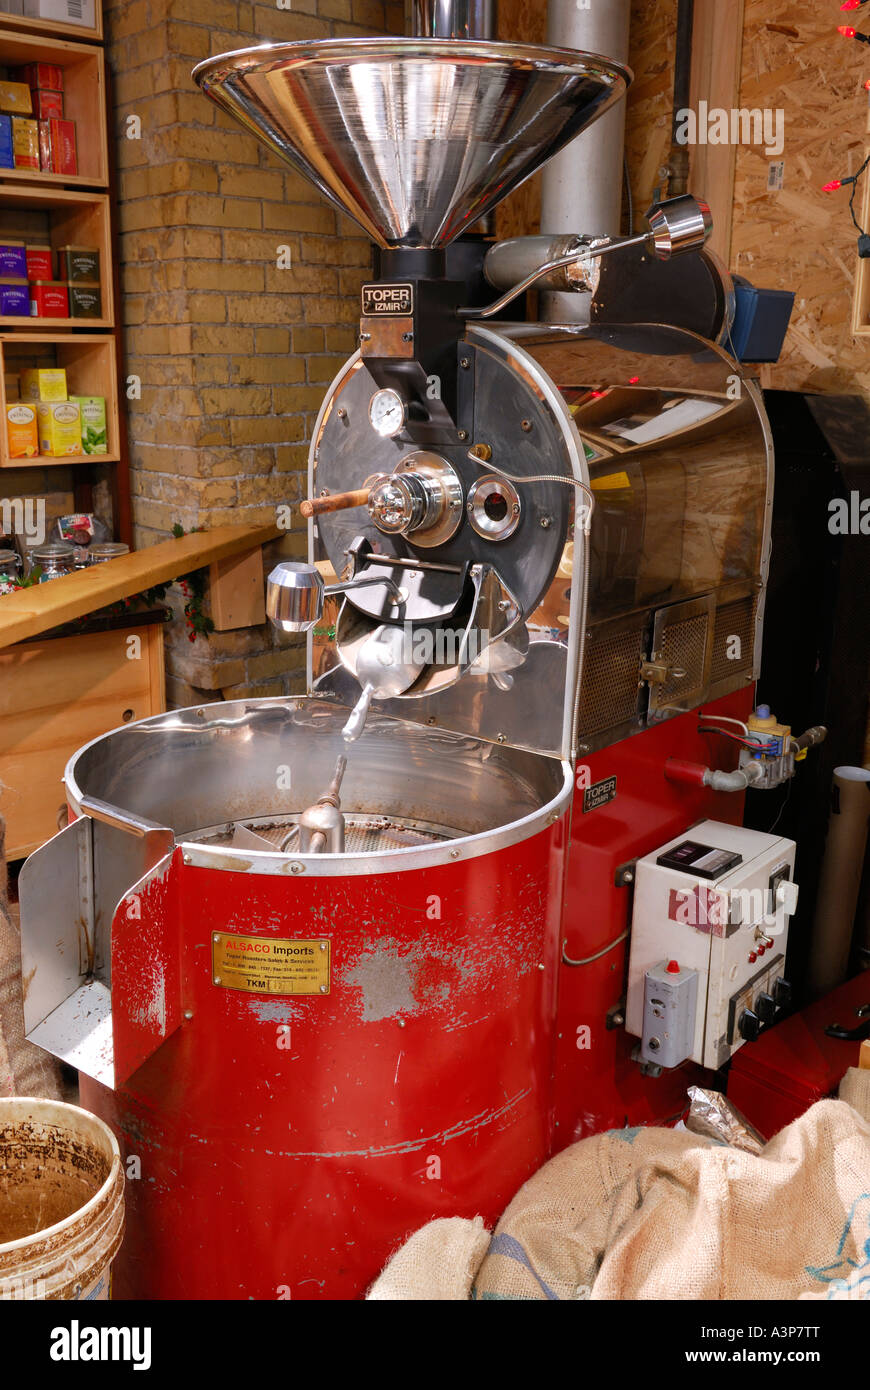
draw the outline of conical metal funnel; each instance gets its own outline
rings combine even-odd
[[[618,63],[586,53],[508,44],[410,39],[360,39],[268,45],[221,55],[198,64],[192,75],[205,93],[293,167],[305,174],[327,198],[361,225],[378,246],[443,247],[476,222],[622,96],[632,74]]]

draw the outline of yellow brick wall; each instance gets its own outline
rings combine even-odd
[[[141,379],[141,398],[127,400],[134,520],[139,547],[164,538],[172,527],[270,521],[277,505],[300,498],[311,430],[327,384],[356,344],[359,286],[371,270],[371,245],[354,225],[332,210],[309,183],[286,167],[202,96],[189,76],[194,64],[209,55],[265,42],[404,32],[404,0],[291,0],[290,8],[231,0],[106,0],[107,55],[112,73],[119,172],[118,211],[126,373]],[[179,621],[169,629],[167,657],[172,702],[246,694],[277,694],[300,688],[303,647],[278,650],[266,628],[189,642]],[[284,544],[288,553],[304,554],[302,525]],[[279,247],[290,247],[291,269],[278,269]],[[126,138],[132,115],[141,121],[141,139]]]

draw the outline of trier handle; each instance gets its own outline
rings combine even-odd
[[[305,518],[355,507],[363,506],[367,503],[370,489],[366,488],[319,497],[302,501],[300,505],[300,513]]]

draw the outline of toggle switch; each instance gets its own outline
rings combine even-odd
[[[742,1037],[748,1041],[753,1041],[757,1039],[761,1030],[761,1023],[756,1013],[751,1010],[744,1010],[740,1017],[739,1026],[739,1031]]]

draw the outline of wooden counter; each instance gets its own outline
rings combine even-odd
[[[48,583],[31,587],[0,598],[0,648],[31,638],[108,605],[206,566],[215,566],[217,572],[212,575],[213,589],[223,562],[233,561],[259,551],[260,546],[281,534],[275,526],[217,528],[166,541],[103,564],[96,565]]]
[[[212,608],[218,630],[265,621],[261,546],[279,534],[276,528],[238,526],[191,534],[0,598],[0,812],[7,821],[7,857],[12,860],[26,856],[67,821],[62,776],[68,759],[84,744],[124,724],[155,715],[165,710],[163,627],[151,613],[130,613],[99,626],[101,630],[72,634],[55,632],[63,625],[147,589],[209,565]]]

